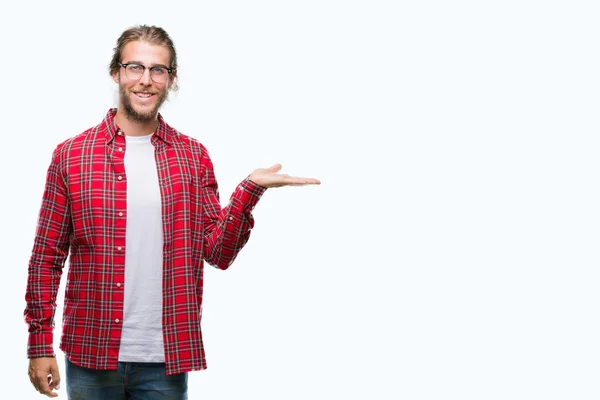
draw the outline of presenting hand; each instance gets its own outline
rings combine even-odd
[[[257,169],[249,175],[249,179],[259,185],[268,188],[272,188],[284,186],[300,186],[318,184],[322,183],[317,179],[312,178],[294,177],[284,174],[278,174],[277,172],[281,170],[282,166],[281,164],[276,164],[269,168],[265,168]]]
[[[30,359],[28,372],[31,383],[39,393],[44,394],[49,397],[56,397],[59,395],[53,390],[59,390],[60,376],[57,362],[55,357],[42,357]]]

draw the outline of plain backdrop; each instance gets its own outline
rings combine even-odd
[[[261,399],[543,400],[600,398],[599,245],[600,236],[599,143],[600,11],[595,1],[383,1],[167,1],[109,2],[8,2],[0,13],[2,43],[0,249],[2,256],[2,399],[40,399],[27,379],[27,329],[23,317],[27,269],[46,172],[53,149],[60,142],[99,123],[109,108],[116,105],[116,85],[109,79],[108,66],[117,37],[131,25],[142,23],[163,26],[173,38],[179,54],[180,89],[161,110],[168,124],[201,141],[210,151],[224,204],[237,184],[256,168],[282,163],[284,173],[320,178],[322,186],[269,189],[254,210],[256,224],[249,242],[228,272],[206,266],[203,329],[209,369],[189,375],[189,398],[210,400]],[[55,345],[64,382],[64,354],[58,350],[67,263],[60,290]],[[67,398],[64,383],[59,398]]]

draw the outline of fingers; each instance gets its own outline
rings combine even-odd
[[[276,188],[276,187],[291,186],[319,185],[321,183],[319,180],[311,178],[286,177],[281,177],[283,178],[265,184],[265,187]]]
[[[59,395],[53,391],[59,389],[60,380],[60,376],[55,358],[40,358],[38,359],[32,359],[30,362],[28,373],[31,383],[39,393],[43,394],[49,397],[56,397]]]
[[[297,186],[304,185],[310,185],[314,184],[319,185],[321,184],[320,180],[314,178],[296,177],[292,177],[286,176],[284,179],[286,185],[293,185]]]
[[[278,163],[274,165],[267,169],[270,171],[276,173],[282,169],[282,165]]]
[[[51,380],[49,381],[49,385],[52,390],[56,390],[60,389],[60,385],[61,379],[60,374],[58,369],[58,365],[54,365],[51,369]]]
[[[55,385],[50,383],[52,379],[50,375],[46,375],[40,373],[30,374],[30,380],[37,391],[41,394],[43,394],[49,397],[56,397],[59,395],[52,390],[57,389],[59,388],[51,385]]]

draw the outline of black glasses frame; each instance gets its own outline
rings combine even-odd
[[[169,68],[165,66],[161,66],[147,67],[141,64],[133,62],[129,63],[120,63],[119,61],[118,65],[123,68],[127,69],[127,66],[131,65],[135,65],[138,66],[142,68],[142,73],[140,77],[144,74],[146,68],[149,68],[151,72],[153,68],[162,68],[166,69],[169,74],[171,74],[173,70],[173,68]],[[150,77],[152,78],[152,73],[150,73]]]

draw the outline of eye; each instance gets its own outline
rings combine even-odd
[[[152,67],[151,69],[151,73],[155,75],[163,75],[167,73],[167,72],[166,68],[162,67]]]
[[[134,64],[130,64],[126,67],[133,72],[136,72],[143,71],[144,67],[140,65]]]

